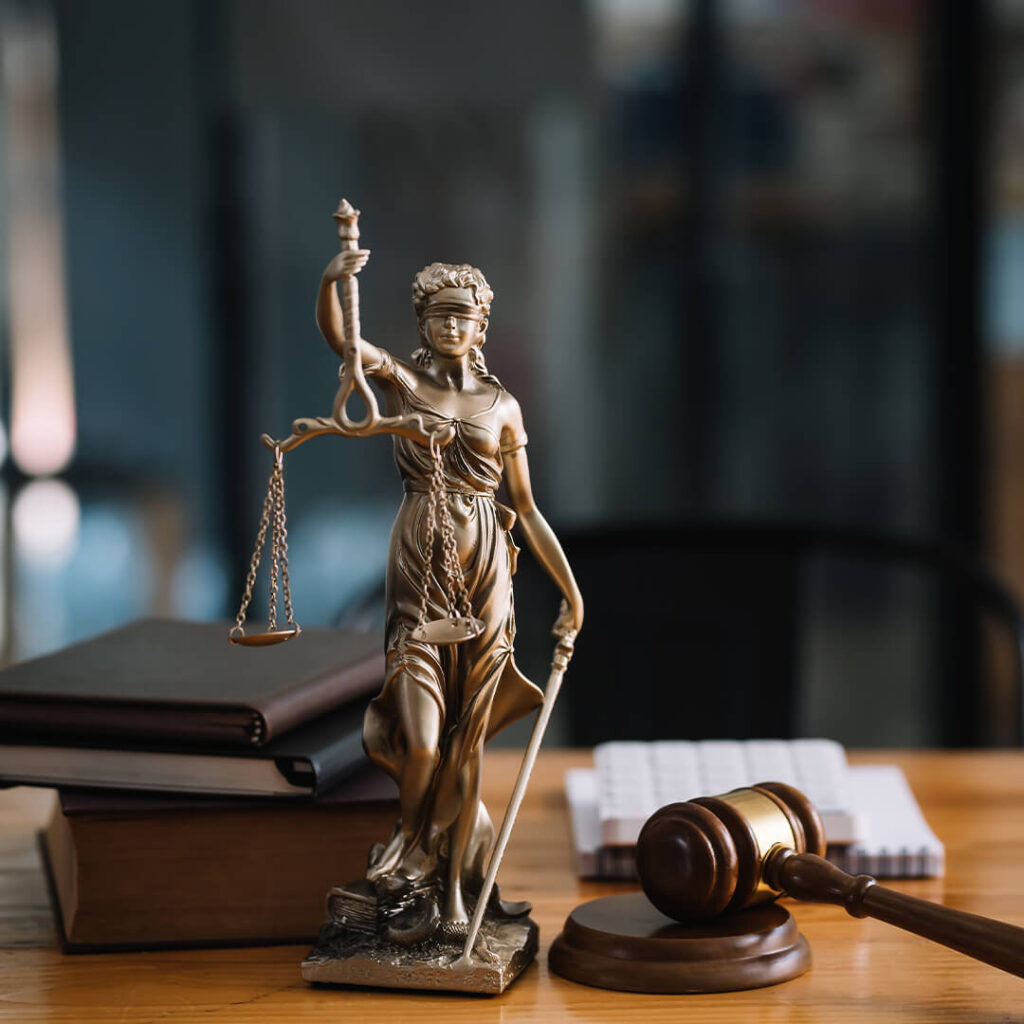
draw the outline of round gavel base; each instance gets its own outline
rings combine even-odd
[[[549,953],[550,970],[575,982],[602,988],[651,993],[709,993],[763,987],[796,978],[810,967],[810,950],[788,910],[770,902],[701,926],[684,926],[659,913],[641,892],[600,898],[573,909]]]

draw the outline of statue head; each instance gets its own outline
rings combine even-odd
[[[444,289],[469,289],[484,319],[489,315],[490,305],[493,299],[493,291],[480,270],[467,264],[457,265],[436,262],[427,266],[414,277],[412,288],[412,299],[417,318],[421,320],[431,297]]]
[[[493,291],[480,270],[467,264],[459,265],[432,263],[415,276],[412,288],[412,299],[424,344],[413,353],[413,361],[420,366],[429,366],[435,354],[460,356],[468,351],[473,371],[482,379],[500,388],[500,382],[488,372],[482,353]]]

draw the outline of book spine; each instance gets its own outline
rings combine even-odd
[[[16,703],[0,699],[0,742],[67,741],[88,737],[90,741],[105,738],[115,739],[126,738],[180,743],[182,739],[201,744],[232,747],[254,745],[262,743],[266,728],[262,713],[250,707],[228,706],[213,708],[184,704],[178,705],[127,703],[112,701],[72,701],[20,700]]]

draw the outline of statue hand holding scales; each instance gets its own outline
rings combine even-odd
[[[481,271],[468,265],[433,263],[415,276],[411,296],[419,324],[419,345],[406,362],[361,338],[356,277],[370,255],[358,246],[357,212],[343,200],[336,215],[343,249],[324,270],[316,305],[317,323],[327,343],[345,360],[332,416],[294,421],[292,436],[280,443],[264,438],[278,456],[313,436],[329,433],[357,436],[394,433],[394,450],[405,493],[392,530],[386,574],[386,679],[364,718],[363,742],[368,756],[398,782],[401,815],[391,838],[373,848],[365,881],[333,890],[329,903],[332,920],[302,968],[307,980],[500,992],[534,956],[537,928],[526,916],[530,906],[504,904],[492,887],[495,870],[584,612],[579,590],[558,540],[534,503],[526,452],[527,439],[518,402],[486,368],[483,351],[493,293]],[[564,596],[555,631],[559,643],[546,696],[520,673],[512,654],[515,631],[512,584],[517,552],[509,530],[517,519],[528,546]],[[492,735],[544,703],[498,843],[480,792],[483,747]],[[346,406],[354,390],[367,409],[362,420],[352,420]],[[366,377],[379,387],[387,407],[382,416]],[[504,479],[512,509],[496,501],[495,492]]]

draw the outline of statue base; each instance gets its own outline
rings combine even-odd
[[[453,966],[461,956],[465,938],[448,938],[439,930],[425,940],[408,944],[393,941],[376,923],[375,900],[366,882],[332,889],[328,899],[330,917],[313,949],[301,963],[302,976],[308,983],[461,992],[484,995],[500,995],[534,959],[538,950],[538,927],[529,917],[509,918],[489,911],[484,918],[468,967]]]
[[[569,915],[562,933],[555,939],[548,957],[552,972],[588,986],[638,992],[686,994],[732,991],[773,985],[797,977],[808,969],[811,961],[809,948],[788,911],[774,903],[754,907],[705,925],[685,926],[662,915],[640,892],[602,898],[579,906]]]

